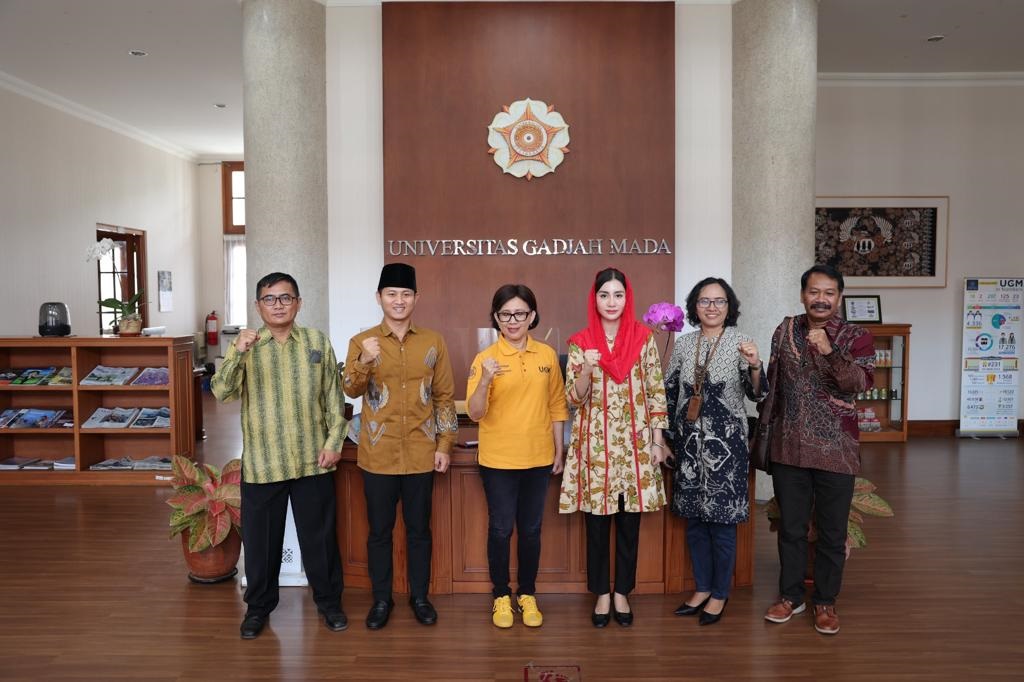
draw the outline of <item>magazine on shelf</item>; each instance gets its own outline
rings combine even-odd
[[[14,456],[0,461],[0,470],[14,470],[23,468],[26,465],[36,462],[40,458],[35,458],[19,456]]]
[[[86,429],[99,428],[127,428],[139,413],[139,408],[127,408],[123,407],[107,408],[101,407],[96,410],[81,427]]]
[[[133,469],[133,461],[129,456],[116,459],[108,459],[91,465],[88,469],[95,471],[113,471],[117,470],[124,471],[129,471]]]
[[[79,384],[85,386],[124,385],[128,383],[138,370],[138,367],[110,367],[97,364]]]
[[[48,378],[48,385],[52,386],[61,385],[65,385],[70,386],[72,383],[72,371],[70,367],[62,367],[60,370]]]
[[[0,428],[7,428],[11,422],[15,420],[22,411],[23,410],[15,408],[16,409],[7,409],[0,413]]]
[[[162,407],[160,408],[141,408],[139,414],[131,424],[131,428],[143,429],[146,428],[170,428],[170,412],[169,407]]]
[[[163,457],[154,455],[138,460],[134,461],[133,466],[134,470],[154,470],[152,471],[172,470],[172,460],[168,457]]]
[[[56,419],[63,414],[64,410],[53,410],[28,408],[21,411],[17,417],[10,423],[8,428],[14,429],[37,428],[47,428]]]
[[[9,384],[14,380],[21,374],[20,370],[14,369],[5,369],[0,371],[0,385]]]
[[[142,371],[131,383],[133,385],[163,386],[169,384],[169,371],[167,367],[145,367]]]
[[[23,470],[52,470],[54,467],[54,462],[51,460],[41,459],[34,462],[27,464],[22,467]]]
[[[57,367],[48,367],[46,368],[30,368],[23,370],[21,374],[15,379],[11,381],[11,385],[45,385],[51,376],[57,372]]]
[[[75,470],[75,458],[74,455],[53,461],[53,468],[56,470]]]
[[[70,409],[65,411],[50,423],[50,428],[73,428],[74,424],[74,420],[73,411]]]

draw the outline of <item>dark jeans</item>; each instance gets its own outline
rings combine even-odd
[[[735,566],[737,533],[735,524],[729,524],[706,522],[698,518],[687,518],[686,536],[697,592],[709,592],[714,599],[724,600],[729,597]]]
[[[847,526],[855,479],[852,475],[772,463],[775,495],[781,514],[778,533],[778,548],[781,567],[779,583],[779,595],[797,604],[803,603],[805,592],[803,583],[808,559],[807,535],[813,507],[814,520],[818,533],[814,563],[814,591],[812,598],[814,604],[833,605],[840,590],[846,555]]]
[[[509,566],[511,538],[514,526],[517,532],[518,596],[535,594],[541,547],[541,530],[544,507],[552,465],[527,469],[515,470],[479,467],[487,501],[489,515],[487,549],[489,568],[494,598],[511,595]]]
[[[433,473],[395,475],[377,474],[362,470],[369,528],[367,543],[368,565],[374,600],[387,601],[391,599],[393,579],[393,531],[396,520],[398,500],[402,502],[403,518],[406,528],[407,566],[410,595],[416,598],[427,598],[429,585],[432,549],[432,538],[430,524],[432,504]]]
[[[247,586],[244,596],[250,614],[265,616],[275,609],[279,600],[279,579],[288,504],[290,497],[304,568],[316,603],[321,612],[339,609],[343,585],[343,579],[336,530],[336,497],[333,473],[326,473],[286,481],[262,484],[241,483],[241,499],[242,535]]]
[[[624,502],[621,494],[618,501],[618,512],[608,515],[584,514],[587,534],[587,560],[588,588],[593,594],[600,595],[609,593],[610,578],[609,574],[610,564],[609,549],[611,524],[614,518],[616,533],[616,556],[614,586],[614,591],[626,596],[634,589],[638,554],[639,534],[641,518],[641,512],[627,512],[623,510]]]

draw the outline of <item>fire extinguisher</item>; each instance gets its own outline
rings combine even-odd
[[[208,347],[216,347],[219,345],[218,324],[218,318],[215,311],[212,311],[206,318],[206,341]]]

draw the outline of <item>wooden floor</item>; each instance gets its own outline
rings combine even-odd
[[[0,495],[0,679],[204,680],[337,679],[370,680],[522,680],[524,664],[578,663],[585,680],[782,679],[969,680],[1024,677],[1021,612],[1024,608],[1024,449],[1022,442],[917,439],[906,445],[871,444],[863,450],[864,470],[897,512],[894,519],[868,519],[865,528],[871,546],[855,552],[849,561],[839,605],[843,631],[833,638],[816,634],[806,613],[785,625],[766,624],[761,615],[774,596],[777,571],[774,537],[761,522],[756,531],[755,587],[735,591],[720,624],[705,628],[670,614],[684,595],[636,596],[632,601],[637,623],[628,631],[613,624],[600,632],[589,625],[590,598],[584,595],[540,596],[546,624],[539,629],[496,630],[489,622],[489,598],[480,594],[436,597],[440,620],[434,628],[419,626],[401,602],[386,629],[370,633],[362,622],[371,599],[365,590],[347,590],[343,601],[353,623],[348,631],[334,634],[323,628],[305,588],[285,588],[267,631],[255,641],[240,641],[237,628],[244,611],[237,582],[202,587],[188,582],[179,542],[166,539],[167,490],[150,488],[6,487]],[[220,462],[237,453],[236,411],[213,408],[206,413],[210,437],[201,456]]]

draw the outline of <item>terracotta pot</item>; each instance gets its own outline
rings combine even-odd
[[[198,583],[216,583],[232,578],[237,572],[236,565],[240,556],[241,546],[241,539],[237,530],[233,527],[223,543],[200,552],[192,552],[188,550],[190,533],[188,529],[181,533],[182,546],[186,562],[190,570],[189,579]]]

